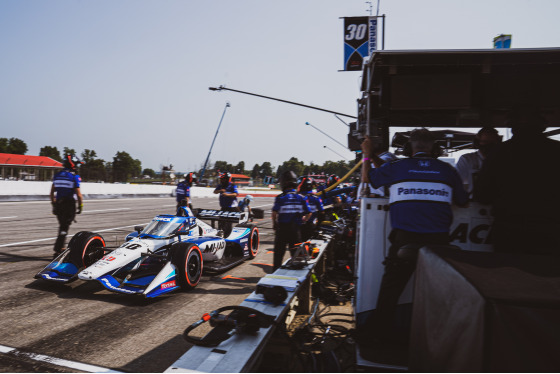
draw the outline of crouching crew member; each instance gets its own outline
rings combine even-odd
[[[75,217],[75,214],[81,214],[83,207],[83,200],[80,188],[80,184],[81,180],[80,176],[76,174],[76,166],[83,163],[73,155],[66,155],[63,161],[64,170],[57,173],[53,178],[53,183],[51,188],[50,197],[53,208],[53,214],[57,216],[59,224],[58,236],[53,248],[55,257],[63,251],[64,244],[70,226]],[[76,209],[76,201],[74,195],[77,199],[78,206]]]
[[[301,242],[301,227],[311,216],[311,210],[305,197],[296,193],[297,181],[297,177],[293,171],[286,171],[281,175],[280,182],[283,193],[276,197],[272,211],[272,215],[273,227],[276,233],[275,238],[273,271],[281,267],[287,244],[291,253],[293,256],[294,246]]]
[[[302,181],[298,187],[298,193],[306,197],[311,213],[311,217],[306,223],[302,225],[302,240],[305,241],[309,239],[313,234],[317,226],[318,222],[321,222],[323,218],[323,206],[322,199],[314,194],[314,185],[313,181],[309,178],[305,177]]]
[[[253,214],[250,205],[251,201],[253,201],[253,196],[251,195],[247,195],[239,202],[238,207],[241,212],[245,212],[246,208],[249,215],[249,218],[252,223],[253,219]]]

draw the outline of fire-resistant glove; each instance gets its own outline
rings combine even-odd
[[[81,204],[79,204],[78,208],[76,213],[78,214],[82,214],[81,213],[83,209],[83,203]]]

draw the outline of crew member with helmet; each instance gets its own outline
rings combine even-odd
[[[371,343],[373,335],[382,343],[390,339],[395,313],[399,298],[415,269],[416,263],[414,256],[406,256],[398,250],[406,244],[427,245],[447,245],[450,241],[449,231],[452,221],[452,202],[463,207],[468,203],[468,195],[463,188],[462,181],[456,169],[449,164],[434,157],[433,149],[435,142],[433,135],[429,130],[422,128],[411,132],[409,140],[411,151],[410,157],[385,164],[376,154],[375,146],[368,137],[362,142],[363,162],[367,163],[364,169],[368,174],[369,181],[375,189],[386,185],[390,190],[390,217],[392,228],[389,238],[391,245],[384,263],[385,267],[379,292],[375,314],[371,315],[365,323],[362,336],[357,338],[365,344]],[[376,165],[375,169],[368,166],[371,161]]]
[[[321,221],[324,209],[323,206],[322,199],[315,194],[314,189],[314,183],[309,177],[304,177],[298,187],[298,193],[306,197],[311,212],[311,216],[306,223],[302,225],[302,240],[305,241],[309,239],[312,235],[316,228],[317,223]]]
[[[250,205],[251,201],[253,201],[253,196],[251,195],[247,195],[238,203],[238,207],[241,212],[245,212],[245,209],[247,209],[249,215],[249,219],[253,222],[253,214]]]
[[[238,194],[238,189],[236,185],[232,182],[232,178],[231,173],[227,172],[219,174],[219,182],[218,186],[214,189],[214,194],[219,194],[219,203],[222,211],[230,211],[237,212],[239,211],[237,198]],[[219,222],[219,228],[223,230],[226,238],[230,234],[232,227],[231,222]]]
[[[323,191],[327,189],[339,181],[339,177],[337,175],[333,174],[327,178],[326,184],[321,186],[318,190],[318,192],[322,192],[324,197],[322,199],[324,205],[327,206],[333,205],[335,207],[339,207],[341,203],[341,199],[338,195],[332,196],[325,196]]]
[[[281,267],[287,245],[289,246],[291,255],[295,251],[294,246],[301,242],[301,226],[306,223],[311,216],[311,210],[305,197],[296,192],[297,184],[297,176],[293,171],[289,170],[284,172],[280,178],[280,182],[283,193],[276,197],[272,210],[272,216],[273,226],[275,233],[273,271]]]
[[[58,236],[54,245],[54,258],[62,252],[70,226],[76,215],[81,213],[83,209],[83,198],[80,189],[81,178],[76,172],[76,167],[83,163],[74,155],[65,155],[63,162],[63,170],[55,174],[53,178],[53,183],[51,187],[50,198],[53,208],[53,214],[56,215],[59,223]],[[75,195],[77,199],[77,209],[76,204]]]
[[[190,198],[190,189],[192,186],[192,184],[196,182],[196,176],[191,172],[184,175],[185,179],[177,184],[176,193],[177,209],[182,206],[188,206],[191,210],[193,209]]]

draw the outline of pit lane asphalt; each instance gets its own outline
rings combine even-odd
[[[33,278],[51,259],[58,224],[48,201],[0,203],[0,316],[0,345],[31,353],[128,372],[163,372],[192,346],[182,338],[182,331],[205,313],[226,305],[239,305],[254,289],[259,279],[272,271],[272,259],[273,233],[271,229],[270,212],[274,198],[256,196],[252,206],[265,209],[265,219],[256,220],[261,236],[259,253],[255,258],[221,274],[203,276],[196,289],[186,292],[178,291],[153,300],[108,292],[96,283],[78,280],[66,285],[54,284]],[[81,231],[100,231],[109,246],[122,243],[126,234],[132,231],[134,225],[145,224],[158,214],[173,214],[175,205],[174,198],[140,198],[132,199],[88,200],[84,201],[84,212],[76,217],[77,222],[71,225],[69,236]],[[75,372],[79,370],[32,360],[26,356],[0,353],[0,372]],[[196,208],[218,209],[217,197],[192,199]]]

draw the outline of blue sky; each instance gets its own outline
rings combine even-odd
[[[340,72],[343,66],[343,22],[339,17],[368,15],[366,2],[355,0],[217,0],[213,1],[169,0],[1,0],[0,8],[0,137],[17,137],[27,142],[30,154],[37,154],[44,145],[75,148],[80,154],[84,149],[94,149],[103,160],[110,161],[117,151],[124,151],[141,160],[144,168],[159,169],[160,165],[172,163],[180,172],[198,169],[204,162],[226,102],[230,103],[210,159],[235,163],[245,160],[246,168],[268,160],[275,166],[293,156],[308,163],[341,159],[334,151],[351,159],[352,153],[304,123],[309,122],[343,143],[347,133],[347,127],[331,114],[235,93],[209,91],[207,87],[220,85],[355,115],[361,72]],[[512,48],[560,47],[557,16],[560,12],[560,0],[381,0],[379,13],[387,15],[385,49],[472,49],[491,48],[493,36],[503,33],[512,34]]]

